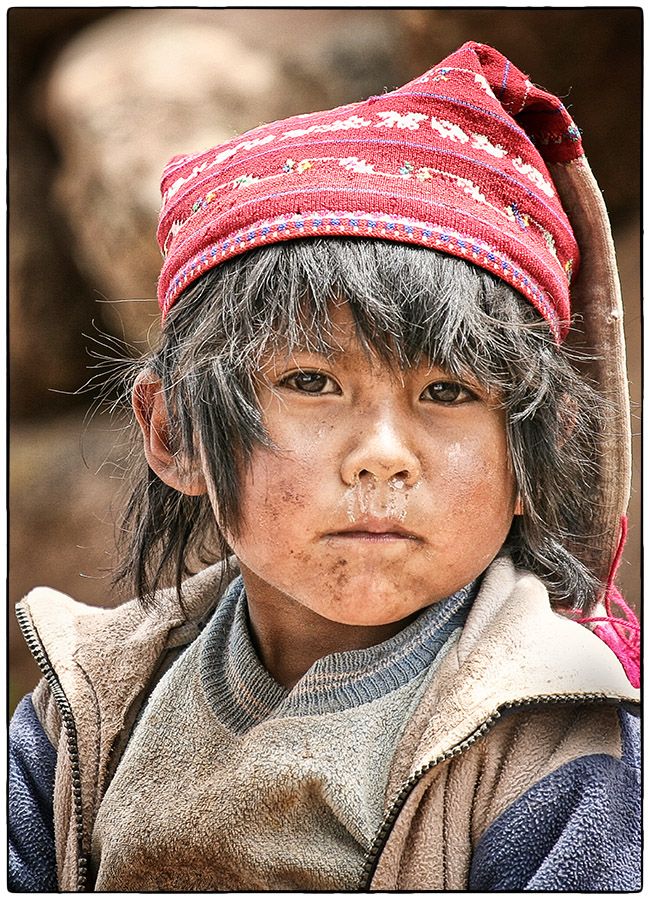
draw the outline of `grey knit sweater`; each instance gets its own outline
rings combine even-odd
[[[357,886],[366,852],[382,819],[389,768],[404,725],[443,656],[445,643],[463,624],[475,593],[473,585],[423,611],[409,626],[388,641],[368,649],[332,654],[317,661],[290,692],[274,681],[257,657],[248,632],[246,600],[241,579],[234,581],[204,632],[182,655],[154,690],[101,806],[94,831],[92,858],[99,891],[166,890],[178,883],[179,869],[192,890],[342,890]]]

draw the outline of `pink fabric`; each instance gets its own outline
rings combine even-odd
[[[512,284],[538,308],[559,341],[566,333],[569,317],[569,283],[580,261],[577,244],[545,162],[567,162],[583,156],[579,132],[559,99],[535,86],[497,50],[471,41],[420,77],[397,90],[332,110],[308,114],[262,126],[208,151],[173,158],[164,170],[158,240],[165,257],[157,291],[164,317],[182,291],[207,270],[254,247],[309,236],[359,236],[417,244],[466,258]]]
[[[613,582],[621,560],[627,533],[627,519],[624,515],[621,520],[621,534],[618,548],[610,572],[605,595],[605,615],[582,618],[578,620],[581,624],[598,623],[593,632],[610,647],[619,659],[633,687],[640,688],[640,625],[634,612],[627,604]],[[615,614],[616,609],[620,611],[620,615]]]

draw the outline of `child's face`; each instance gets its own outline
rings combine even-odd
[[[508,458],[504,413],[483,389],[472,383],[462,385],[427,364],[397,372],[363,352],[356,339],[349,308],[340,306],[333,317],[344,352],[332,358],[305,351],[268,358],[260,375],[259,397],[268,432],[278,451],[258,447],[242,482],[242,528],[239,537],[226,536],[243,567],[274,589],[332,621],[355,625],[378,625],[399,621],[465,586],[485,570],[503,545],[516,509],[516,489]]]

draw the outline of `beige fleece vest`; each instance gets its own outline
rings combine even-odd
[[[547,772],[582,753],[621,752],[616,710],[598,705],[600,701],[639,702],[613,652],[585,628],[552,613],[544,586],[532,575],[516,571],[508,559],[499,559],[490,567],[460,637],[450,649],[407,726],[392,763],[383,809],[392,823],[394,804],[403,784],[425,765],[429,770],[415,784],[381,846],[371,884],[374,890],[466,890],[469,863],[476,841],[497,814]],[[72,765],[65,746],[72,730],[56,715],[54,700],[45,687],[39,691],[38,708],[54,742],[60,745],[55,792],[55,816],[60,888],[75,891],[79,873],[79,849],[87,853],[99,805],[106,791],[111,755],[129,718],[129,712],[166,649],[213,605],[218,573],[208,571],[186,585],[184,613],[169,595],[169,614],[152,622],[131,603],[121,610],[95,611],[46,588],[31,593],[21,606],[34,635],[46,653],[70,705],[80,758],[81,790],[77,803],[71,789]],[[510,705],[522,710],[502,721],[499,712]]]

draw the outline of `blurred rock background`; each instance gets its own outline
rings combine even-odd
[[[640,398],[640,139],[642,14],[640,8],[310,9],[206,9],[12,8],[8,14],[8,56],[10,367],[10,486],[9,606],[36,584],[47,584],[91,603],[117,603],[109,582],[114,554],[114,522],[121,501],[122,461],[128,443],[126,422],[102,416],[88,417],[89,397],[78,390],[93,373],[91,352],[100,333],[130,342],[138,353],[156,336],[155,285],[161,259],[155,241],[159,172],[171,154],[201,149],[265,121],[352,101],[395,87],[422,72],[468,39],[492,43],[547,89],[562,97],[583,131],[586,150],[610,211],[620,261],[629,343],[629,367],[637,433]],[[637,474],[627,549],[619,580],[629,601],[638,608],[640,555],[639,492]],[[10,614],[10,707],[39,677]]]

